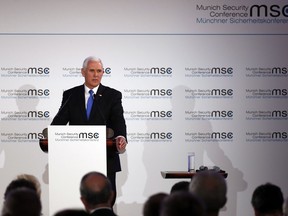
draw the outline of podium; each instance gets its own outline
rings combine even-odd
[[[80,199],[80,193],[79,191],[81,178],[88,172],[93,171],[97,171],[106,175],[107,170],[106,153],[106,126],[90,126],[48,126],[49,148],[48,160],[49,172],[49,215],[53,215],[58,211],[67,208],[84,208],[84,207]]]

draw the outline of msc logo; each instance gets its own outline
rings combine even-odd
[[[211,91],[211,95],[220,96],[232,96],[233,94],[233,89],[212,89]]]
[[[168,67],[169,68],[160,67],[162,68],[154,67],[150,69],[150,74],[168,74],[168,75],[172,74],[172,68]]]
[[[83,139],[98,139],[99,137],[99,133],[97,132],[94,133],[90,132],[89,133],[85,132],[81,132],[80,134],[79,132],[78,138]]]
[[[37,140],[42,139],[44,138],[44,135],[41,133],[28,133],[27,138],[30,140],[34,140],[39,139]]]
[[[172,89],[151,89],[150,91],[150,95],[155,96],[172,96]]]
[[[28,96],[49,96],[50,94],[50,90],[48,89],[28,89]]]
[[[272,74],[283,74],[283,75],[287,74],[288,69],[286,68],[288,67],[281,67],[283,68],[278,67],[274,67],[273,69],[272,67],[272,72],[271,70]]]
[[[49,111],[29,111],[27,115],[27,117],[32,118],[49,118],[50,116],[50,115]]]
[[[108,67],[104,69],[104,73],[107,74],[111,74],[111,72],[112,72],[110,67]]]
[[[225,140],[229,139],[233,139],[233,133],[231,132],[215,132],[211,133],[211,138],[214,139],[220,139],[222,140],[227,139]]]
[[[172,117],[172,111],[151,111],[150,113],[150,117],[157,118],[167,118]]]
[[[272,139],[287,139],[287,132],[273,132],[271,136]]]
[[[224,67],[220,68],[221,67],[213,67],[210,72],[212,73],[210,74],[233,74],[233,68],[229,67],[228,68]]]
[[[170,132],[167,133],[163,132],[158,133],[160,132],[154,132],[150,134],[150,139],[157,140],[161,139],[162,140],[168,139],[168,140],[172,139],[172,133]]]
[[[218,111],[212,111],[211,113],[211,117],[217,118],[221,117],[224,118],[228,117],[229,118],[233,117],[233,111],[228,110],[230,111],[221,110],[223,111],[216,110]]]
[[[276,117],[280,118],[280,117],[284,118],[288,116],[287,113],[288,113],[287,110],[281,110],[283,111],[278,110],[274,110],[274,112],[273,110],[271,115],[272,117]]]
[[[250,17],[254,17],[255,12],[257,17],[263,16],[266,17],[270,16],[271,17],[278,17],[282,15],[285,17],[288,17],[288,5],[281,6],[277,5],[272,5],[268,6],[263,4],[264,5],[252,5],[250,8],[250,12],[249,12]]]
[[[50,73],[50,68],[46,67],[45,68],[39,67],[40,68],[34,67],[30,67],[27,72],[29,73],[27,74],[36,74],[40,75],[44,74],[46,75]]]
[[[275,96],[286,96],[287,94],[287,89],[272,89],[272,95]]]

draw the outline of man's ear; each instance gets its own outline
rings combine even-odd
[[[81,68],[81,73],[84,78],[85,76],[85,72],[84,68]]]
[[[112,207],[112,202],[114,198],[114,191],[111,191],[109,201],[108,201],[110,206]]]
[[[84,206],[87,211],[89,210],[89,208],[88,204],[85,199],[85,198],[81,196],[80,199]]]

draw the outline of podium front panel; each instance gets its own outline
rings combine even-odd
[[[88,172],[93,171],[99,171],[106,175],[107,170],[106,153],[106,126],[48,126],[49,148],[49,154],[48,152],[49,164],[49,215],[53,215],[58,211],[67,208],[84,208],[80,198],[80,192],[79,190],[81,178]]]

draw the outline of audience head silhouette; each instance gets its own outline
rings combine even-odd
[[[10,192],[16,189],[21,188],[27,188],[32,190],[36,192],[37,192],[37,189],[34,183],[29,180],[20,178],[21,179],[16,179],[11,181],[6,188],[5,192],[4,193],[4,200],[5,200]]]
[[[83,176],[81,180],[80,187],[81,200],[84,205],[86,210],[90,212],[97,208],[101,208],[106,207],[111,208],[111,202],[113,197],[113,193],[110,181],[109,180],[105,175],[99,172],[89,172]]]
[[[197,173],[191,180],[189,187],[189,191],[193,193],[201,199],[202,199],[205,205],[206,209],[208,215],[218,215],[220,210],[226,203],[227,199],[226,195],[227,191],[227,185],[225,180],[223,176],[220,174],[214,171],[204,171]]]
[[[39,197],[41,197],[41,186],[39,181],[34,175],[28,174],[21,174],[17,176],[16,179],[23,179],[27,180],[31,182],[35,185],[36,191]]]
[[[143,209],[143,216],[159,216],[160,214],[160,209],[162,202],[168,195],[167,193],[160,192],[155,194],[154,194],[149,197],[144,204]]]
[[[41,214],[42,207],[40,199],[35,190],[30,190],[32,189],[21,187],[23,188],[19,188],[15,189],[8,193],[6,199],[5,199],[2,211],[2,216],[40,216]]]
[[[160,212],[160,216],[180,216],[178,215],[185,216],[205,216],[205,211],[204,206],[201,200],[199,199],[193,194],[187,191],[178,191],[180,192],[175,192],[166,197],[163,201]]]
[[[170,193],[172,193],[178,191],[189,191],[189,183],[191,182],[185,181],[179,181],[181,182],[176,182],[171,188]]]
[[[254,209],[255,216],[263,216],[268,214],[272,216],[278,216],[282,215],[283,211],[283,206],[284,200],[282,192],[280,188],[276,185],[270,183],[266,183],[257,187],[254,191],[252,195],[251,203]]]
[[[61,210],[54,214],[54,216],[88,216],[89,214],[85,211],[81,209],[65,209]]]

